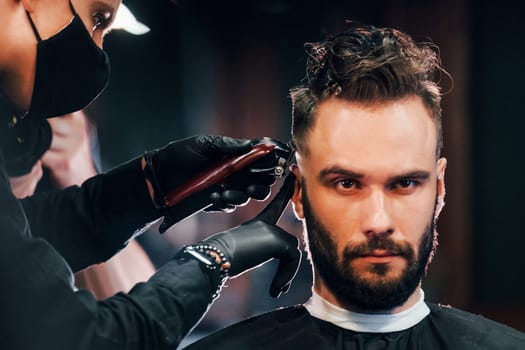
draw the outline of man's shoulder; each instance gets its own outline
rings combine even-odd
[[[494,349],[498,348],[513,349],[525,349],[525,333],[519,331],[513,328],[486,318],[480,315],[475,314],[449,306],[430,303],[427,303],[431,311],[430,317],[430,321],[440,328],[444,328],[449,335],[453,333],[458,335],[457,339],[461,339],[474,344],[482,344],[486,345],[490,348],[490,343],[494,345]]]
[[[460,325],[469,328],[473,328],[477,330],[482,330],[485,328],[489,328],[502,333],[515,333],[522,336],[525,334],[515,329],[498,322],[494,321],[483,316],[466,311],[447,305],[427,303],[431,311],[432,316],[436,319],[445,321],[454,326]]]
[[[267,341],[270,343],[282,334],[286,334],[289,329],[298,329],[294,327],[304,326],[305,321],[311,317],[302,305],[297,305],[278,309],[252,317],[217,331],[192,344],[185,348],[189,350],[204,349],[235,349],[242,345],[244,347],[257,344],[259,345]]]

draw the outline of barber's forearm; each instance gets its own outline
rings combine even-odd
[[[139,228],[144,224],[160,217],[160,214],[154,206],[146,183],[141,164],[141,158],[137,158],[119,166],[100,176],[100,178],[95,184],[86,183],[81,187],[90,186],[93,191],[94,206],[99,206],[97,211],[105,214],[112,213],[107,217],[103,218],[100,222],[117,228],[124,223],[128,227]]]
[[[183,338],[197,323],[207,310],[212,301],[212,296],[217,289],[220,280],[212,277],[210,271],[203,268],[196,260],[191,259],[187,261],[177,260],[170,261],[157,271],[147,283],[138,284],[128,294],[149,318],[156,320],[156,331],[165,335],[166,343],[175,348]],[[148,337],[147,333],[142,336]]]
[[[36,343],[42,349],[113,349],[175,349],[182,339],[202,316],[210,303],[212,292],[216,287],[212,280],[196,261],[192,260],[186,262],[172,261],[167,264],[147,283],[137,284],[129,294],[121,293],[98,303],[88,291],[72,291],[68,270],[63,261],[44,240],[22,239],[21,234],[10,238],[11,243],[0,245],[2,252],[1,256],[4,266],[10,265],[15,267],[2,271],[2,279],[6,284],[0,302],[5,319],[9,320],[3,330],[5,336],[0,337],[0,349],[33,349]]]
[[[150,199],[140,164],[140,159],[135,159],[104,174],[98,175],[88,180],[80,187],[74,186],[61,190],[45,192],[27,198],[22,201],[32,230],[35,236],[43,237],[51,243],[69,263],[74,272],[91,265],[107,260],[123,247],[136,230],[155,219],[159,216]]]

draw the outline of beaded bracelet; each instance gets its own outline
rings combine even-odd
[[[219,270],[221,279],[223,279],[229,276],[230,269],[231,265],[228,258],[221,250],[213,246],[208,244],[200,243],[201,244],[191,245],[184,247],[184,252],[191,255],[202,263],[203,263],[204,267],[210,270]]]

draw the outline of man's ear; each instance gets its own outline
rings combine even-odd
[[[445,173],[447,162],[446,158],[440,158],[437,163],[437,204],[436,208],[435,217],[436,219],[438,217],[445,204],[444,200],[446,191],[445,188]]]
[[[304,218],[303,206],[302,201],[302,182],[301,173],[298,166],[295,164],[291,166],[291,170],[295,176],[295,189],[291,199],[296,216],[300,219]]]

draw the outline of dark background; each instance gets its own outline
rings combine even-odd
[[[112,63],[112,80],[104,94],[88,111],[98,128],[104,167],[109,168],[175,139],[199,133],[214,133],[240,137],[272,136],[286,141],[289,134],[290,110],[289,89],[298,84],[304,75],[304,42],[321,40],[324,33],[343,29],[346,18],[380,26],[392,26],[408,32],[418,41],[430,39],[439,46],[444,66],[453,77],[453,90],[444,97],[444,156],[448,158],[446,206],[439,221],[440,243],[437,256],[423,285],[429,300],[459,307],[525,330],[525,280],[523,276],[525,236],[523,221],[525,190],[524,180],[523,132],[525,125],[522,104],[525,100],[523,60],[525,41],[522,36],[523,21],[517,3],[507,0],[495,2],[467,0],[419,1],[299,1],[295,0],[197,1],[182,1],[175,5],[166,0],[124,1],[138,18],[152,29],[150,33],[136,37],[123,32],[108,34],[105,45]],[[205,330],[226,324],[277,305],[302,302],[309,294],[309,273],[306,265],[289,295],[277,304],[267,296],[269,266],[231,281],[200,327]],[[261,203],[254,203],[232,215],[198,215],[179,224],[163,237],[173,246],[188,243],[253,216],[261,207]],[[291,231],[300,232],[300,224],[289,213],[281,223]],[[444,90],[451,88],[451,82],[444,78]]]

